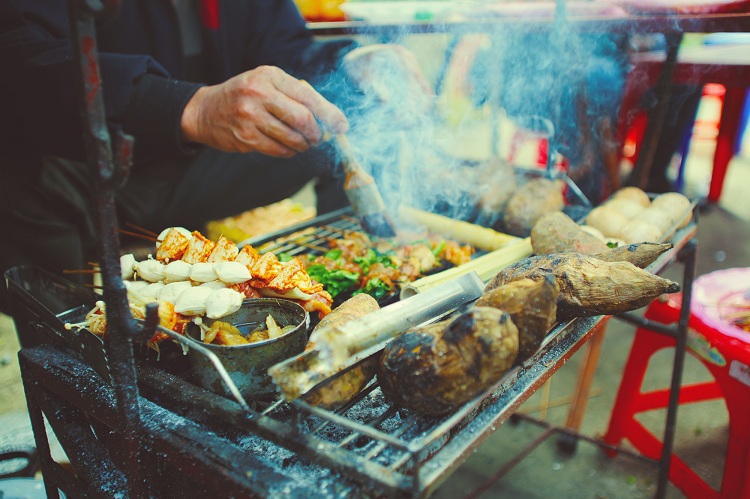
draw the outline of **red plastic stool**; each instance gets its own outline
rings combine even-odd
[[[719,305],[750,290],[750,268],[723,270],[704,275],[695,281],[689,324],[688,351],[705,365],[714,377],[714,381],[682,385],[678,403],[683,404],[724,398],[729,416],[729,434],[721,490],[715,491],[679,458],[673,454],[671,459],[669,479],[689,497],[710,498],[750,498],[750,334],[721,319],[719,315]],[[650,358],[659,350],[676,346],[675,338],[638,327],[616,399],[608,429],[602,441],[615,447],[627,438],[643,456],[659,460],[663,443],[635,418],[637,413],[668,407],[669,388],[642,393],[641,389]],[[647,319],[667,324],[678,322],[682,295],[678,293],[671,296],[665,301],[656,300],[648,308],[645,315]]]

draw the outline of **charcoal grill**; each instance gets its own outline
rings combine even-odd
[[[317,495],[335,496],[344,491],[358,495],[425,496],[434,490],[497,428],[596,332],[602,317],[588,317],[557,324],[550,332],[539,351],[523,365],[513,368],[498,383],[451,415],[439,418],[421,417],[391,405],[384,399],[376,380],[345,406],[334,412],[314,407],[301,400],[290,402],[279,399],[254,401],[249,408],[201,389],[181,362],[166,359],[162,362],[138,362],[138,371],[141,393],[149,400],[142,403],[143,430],[156,440],[167,439],[167,448],[173,445],[167,423],[148,417],[147,407],[171,413],[169,421],[196,426],[193,445],[216,456],[224,456],[231,452],[251,454],[254,469],[264,470],[275,478],[268,482],[241,485],[249,489],[287,486],[303,495],[311,492],[305,484],[311,485]],[[317,238],[335,237],[337,230],[357,230],[356,221],[345,214],[339,213],[310,221],[253,243],[264,249],[284,252],[309,251],[309,244],[318,245]],[[46,282],[46,296],[58,289],[67,291],[53,302],[66,311],[57,314],[34,311],[41,330],[53,331],[57,342],[71,331],[59,331],[62,322],[86,310],[63,301],[88,296],[70,292],[70,287]],[[80,375],[48,373],[49,361],[42,367],[37,353],[21,355],[26,369],[42,379],[55,378],[55,385],[71,380],[89,385],[92,391],[111,390],[110,380],[93,372],[83,381]],[[661,270],[694,235],[696,225],[692,224],[672,237],[675,248],[663,256],[648,269],[654,272]],[[247,466],[227,457],[226,463],[219,459],[212,466],[221,471],[220,476],[233,474]],[[213,444],[204,435],[215,432],[227,438]],[[79,361],[75,370],[91,369],[86,362]],[[317,487],[322,484],[332,487],[324,494]],[[173,449],[163,456],[168,461],[174,459]],[[75,364],[73,356],[61,364],[68,366]],[[27,298],[23,302],[26,308],[34,301]],[[277,460],[267,458],[269,451]],[[23,295],[19,287],[14,295]],[[79,400],[88,406],[91,400]],[[62,393],[75,387],[57,390]],[[25,288],[35,287],[26,282]]]
[[[106,368],[95,369],[85,358],[87,348],[60,325],[85,309],[88,298],[71,291],[68,282],[49,280],[42,290],[48,300],[26,300],[40,290],[18,285],[11,297],[19,331],[34,331],[41,344],[22,349],[19,355],[27,401],[49,497],[58,497],[58,488],[71,496],[109,497],[115,495],[174,497],[203,493],[218,496],[274,496],[309,497],[424,496],[430,493],[584,343],[595,333],[602,317],[582,318],[555,325],[537,353],[521,366],[513,368],[498,383],[448,417],[423,418],[387,404],[375,380],[356,398],[335,413],[311,406],[301,401],[256,401],[249,407],[199,388],[179,361],[158,363],[133,360],[132,341],[148,339],[154,330],[155,310],[150,311],[146,325],[133,324],[129,316],[118,265],[113,194],[125,174],[130,142],[121,136],[114,170],[104,121],[97,78],[83,78],[82,111],[92,133],[87,136],[92,153],[89,161],[102,178],[99,200],[105,298],[114,319],[106,349]],[[95,48],[82,51],[82,39],[95,40],[92,13],[106,14],[119,4],[114,0],[101,4],[70,1],[78,63],[84,76],[98,72]],[[278,252],[304,251],[322,241],[294,233],[270,235]],[[658,273],[683,248],[688,249],[696,228],[694,223],[673,236],[674,247],[648,269]],[[46,417],[76,471],[74,476],[52,460],[45,428]],[[681,317],[678,344],[683,355],[677,357],[671,395],[673,400],[678,392],[685,345],[686,317]],[[316,220],[307,229],[351,230],[356,221],[342,216],[340,220]],[[666,438],[662,467],[668,471],[672,440]],[[686,270],[685,299],[688,303],[692,274]],[[270,241],[254,242],[266,251],[271,249]]]

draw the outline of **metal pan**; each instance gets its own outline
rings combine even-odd
[[[309,327],[309,316],[302,306],[292,301],[272,298],[247,299],[237,312],[216,320],[232,324],[244,333],[249,333],[258,325],[263,324],[270,313],[280,327],[295,325],[293,330],[279,337],[246,345],[228,346],[200,343],[201,347],[207,349],[216,355],[241,394],[248,399],[259,398],[276,393],[276,388],[267,372],[269,367],[279,362],[302,352],[307,342],[307,331]],[[203,388],[228,397],[234,396],[209,358],[195,348],[189,348],[188,355],[194,378]],[[192,324],[185,334],[195,342],[200,342],[200,329]],[[208,326],[215,321],[208,319],[203,319]]]

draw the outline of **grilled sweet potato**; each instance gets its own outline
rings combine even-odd
[[[537,351],[549,331],[555,322],[557,307],[557,301],[560,290],[554,275],[550,274],[541,280],[521,279],[493,289],[484,293],[476,302],[475,306],[487,306],[499,309],[508,313],[519,332],[519,351],[516,360],[517,365],[523,363]]]
[[[391,402],[423,415],[439,415],[447,413],[473,398],[497,382],[512,365],[518,352],[518,330],[507,313],[491,307],[476,307],[454,319],[407,331],[387,345],[382,354],[378,370],[378,378],[384,394]]]
[[[571,252],[585,254],[591,254],[607,251],[607,245],[595,236],[585,231],[574,221],[561,211],[544,214],[534,225],[530,235],[532,248],[535,254],[549,254]]]
[[[668,250],[673,248],[673,244],[669,243],[654,243],[645,242],[626,245],[623,245],[591,255],[602,261],[610,262],[627,261],[640,268],[644,268],[651,264],[660,256]]]
[[[628,262],[605,262],[594,257],[572,253],[528,257],[500,271],[485,288],[485,292],[511,282],[526,278],[541,280],[551,273],[555,276],[560,288],[560,294],[558,300],[558,319],[562,319],[581,316],[604,315],[611,315],[637,309],[647,304],[662,293],[672,293],[680,290],[678,284],[645,271]]]
[[[504,211],[504,222],[507,232],[513,235],[521,237],[528,237],[534,225],[544,214],[562,210],[564,203],[562,192],[562,183],[557,180],[551,180],[543,178],[536,178],[523,185],[508,202]]]
[[[326,382],[307,394],[302,398],[308,403],[328,409],[334,409],[349,401],[374,377],[377,367],[378,357],[369,359],[341,375]],[[373,297],[364,293],[355,295],[344,302],[319,322],[311,334],[307,349],[312,348],[316,339],[316,332],[329,327],[344,324],[352,320],[358,319],[372,312],[379,310],[379,305]]]

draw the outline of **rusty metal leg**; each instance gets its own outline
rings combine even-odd
[[[580,370],[574,396],[569,411],[567,420],[564,428],[573,432],[579,432],[586,409],[592,383],[598,364],[608,318],[595,326],[595,332],[587,346],[586,356]],[[578,439],[570,433],[562,433],[557,442],[559,450],[569,454],[575,453]]]

